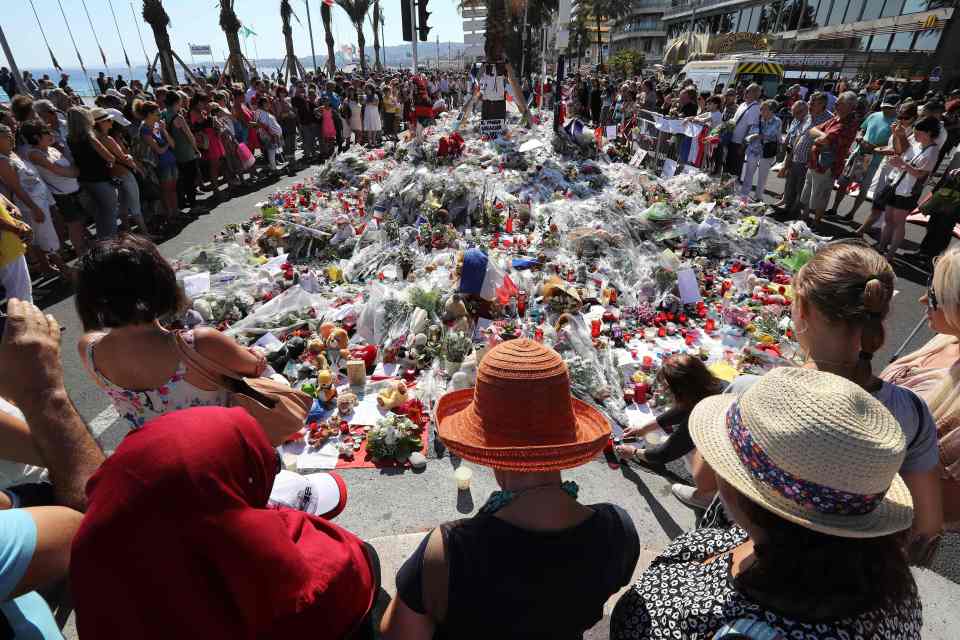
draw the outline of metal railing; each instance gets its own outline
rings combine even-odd
[[[691,12],[695,7],[697,11],[708,9],[719,5],[732,4],[731,0],[674,0],[669,7],[664,10],[663,17],[665,20],[682,14]],[[749,4],[747,3],[736,3],[739,4]]]

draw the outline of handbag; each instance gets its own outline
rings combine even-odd
[[[762,143],[762,158],[772,158],[776,157],[778,150],[779,145],[777,141],[771,141]]]
[[[887,207],[896,195],[896,190],[900,183],[907,174],[906,170],[901,170],[900,177],[894,182],[887,182],[873,198],[873,208],[878,209],[883,209]],[[919,196],[925,184],[925,180],[916,179],[911,195]],[[911,160],[911,164],[917,158],[922,157],[925,152],[933,145],[929,145],[922,149],[920,153]]]
[[[282,383],[263,377],[252,378],[242,376],[205,357],[189,346],[178,331],[175,335],[176,345],[182,361],[188,368],[219,388],[226,390],[229,394],[228,406],[242,407],[260,424],[273,447],[279,445],[295,434],[305,425],[307,415],[313,404],[313,398]]]

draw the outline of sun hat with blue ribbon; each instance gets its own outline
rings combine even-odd
[[[856,383],[830,373],[800,368],[780,368],[770,371],[740,395],[716,395],[699,402],[689,418],[690,431],[697,448],[717,474],[754,503],[786,519],[810,529],[836,536],[865,538],[886,535],[909,528],[913,518],[912,498],[898,471],[904,459],[906,446],[902,428],[889,411]]]

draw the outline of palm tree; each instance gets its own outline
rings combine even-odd
[[[220,0],[220,11],[219,24],[226,36],[229,52],[229,56],[223,72],[230,73],[233,78],[242,77],[245,84],[249,79],[239,39],[239,32],[242,25],[234,9],[234,0]]]
[[[576,55],[577,61],[577,68],[579,69],[581,59],[589,43],[589,29],[582,11],[573,22],[569,25],[569,37],[567,49],[567,55]]]
[[[581,4],[581,10],[589,13],[592,18],[596,21],[596,29],[599,64],[603,64],[602,41],[602,24],[609,20],[616,20],[628,14],[632,7],[632,0],[584,0]]]
[[[333,77],[336,71],[335,51],[334,48],[335,44],[332,32],[332,22],[331,5],[321,0],[321,16],[325,34],[325,41],[327,49],[327,73],[329,78]]]
[[[161,0],[143,0],[142,17],[152,28],[156,44],[157,45],[163,83],[169,85],[177,85],[177,78],[169,35],[167,29],[170,24],[170,19],[163,6]]]
[[[375,65],[375,71],[381,71],[382,67],[380,55],[379,25],[382,19],[382,16],[380,8],[380,0],[373,0],[372,23],[374,39]]]
[[[285,85],[290,77],[301,78],[305,76],[299,61],[295,55],[292,34],[292,29],[290,20],[291,16],[296,17],[290,4],[289,0],[280,0],[280,11],[282,22],[282,31],[285,40],[286,54],[286,58],[283,67],[285,70]]]
[[[357,32],[357,42],[359,51],[361,70],[364,75],[367,73],[367,67],[365,55],[365,37],[363,31],[363,26],[364,20],[371,6],[371,0],[336,0],[337,4],[347,13]]]

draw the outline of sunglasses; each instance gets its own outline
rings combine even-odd
[[[934,311],[938,311],[939,304],[933,284],[931,275],[930,281],[929,279],[926,293],[927,301],[927,306],[929,310]]]

